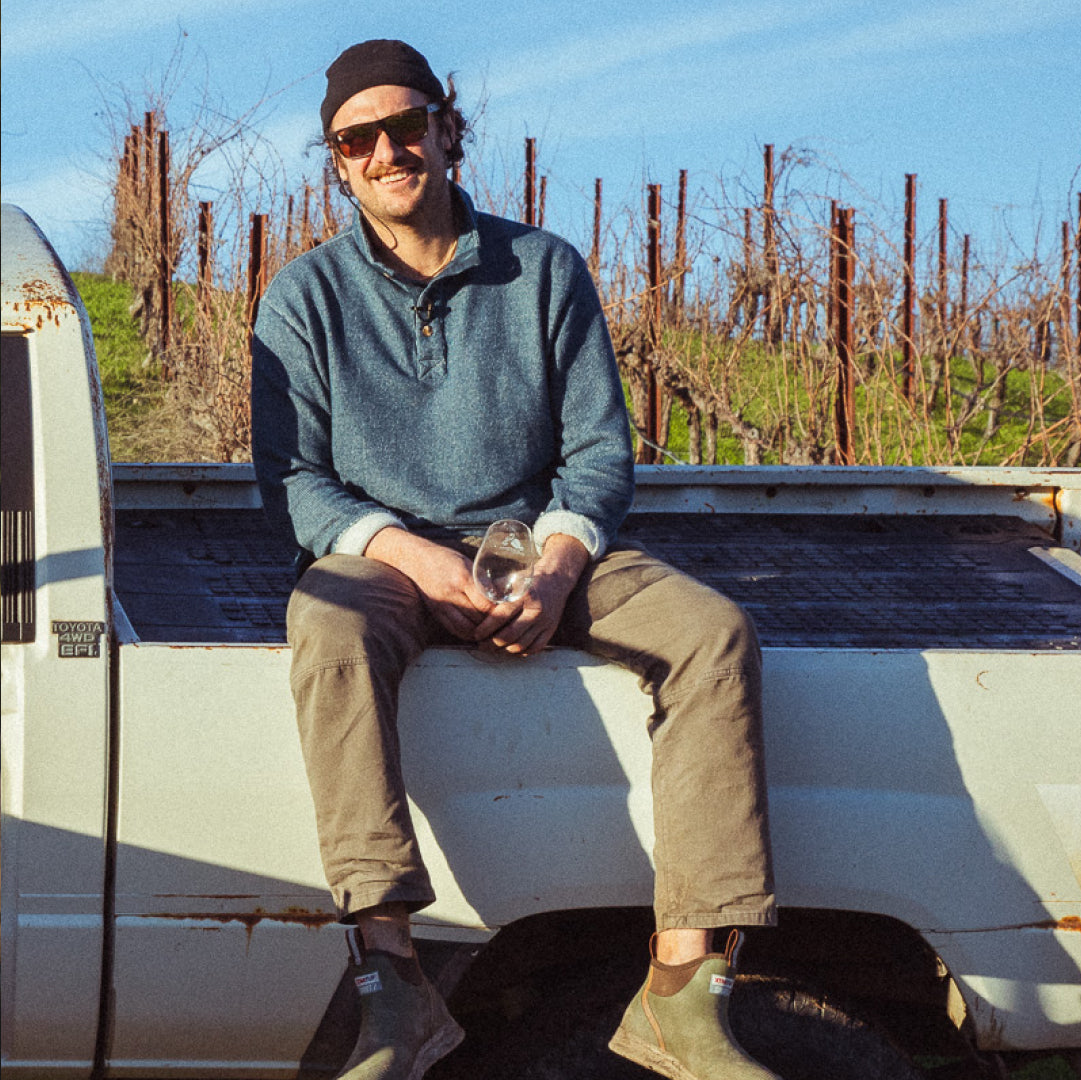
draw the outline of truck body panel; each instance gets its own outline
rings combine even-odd
[[[2,276],[3,435],[4,636],[3,651],[3,1047],[4,1057],[90,1062],[97,1039],[102,963],[109,737],[109,652],[103,641],[110,620],[111,498],[107,443],[90,328],[77,293],[40,232],[26,217],[5,215]],[[70,927],[63,977],[50,977],[57,924]],[[52,1016],[56,1029],[41,1026],[42,1015]],[[55,423],[53,408],[66,422]]]
[[[767,755],[778,894],[784,905],[887,913],[915,927],[938,949],[987,1036],[1013,1046],[1042,1045],[1051,1015],[1062,1046],[1081,1038],[1076,837],[1070,833],[1077,760],[1058,752],[1076,739],[1076,705],[1069,693],[1076,656],[996,651],[812,650],[765,648]],[[304,967],[326,1001],[340,968],[340,940],[318,862],[315,828],[288,692],[288,652],[277,647],[143,645],[121,649],[124,723],[117,879],[117,928],[118,986],[140,989],[118,994],[116,1044],[121,1056],[125,1029],[138,1047],[149,1014],[170,1015],[190,998],[231,1050],[267,1045],[263,1022],[213,1004],[222,987],[234,987],[240,971],[264,989]],[[400,721],[412,812],[439,900],[416,917],[417,934],[470,932],[479,941],[518,917],[567,908],[650,905],[652,885],[648,720],[651,705],[631,674],[571,650],[554,650],[530,664],[491,663],[464,649],[430,650],[413,666],[403,686]],[[148,953],[191,956],[183,975],[153,993],[134,976]],[[305,1011],[272,1012],[264,1020],[301,1050],[313,1027]],[[903,730],[907,748],[902,771],[893,744]],[[1017,723],[1026,713],[1040,717],[1038,728]],[[220,825],[227,791],[229,826]],[[1009,963],[1007,946],[1024,942]]]

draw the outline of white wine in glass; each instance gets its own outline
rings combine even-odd
[[[493,523],[488,529],[474,559],[473,576],[477,587],[491,600],[497,603],[517,601],[523,597],[532,583],[536,555],[531,530],[525,523],[511,519],[504,519]]]

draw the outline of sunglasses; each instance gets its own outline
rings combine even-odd
[[[428,133],[429,115],[440,111],[443,106],[435,102],[412,108],[385,117],[379,120],[358,124],[330,133],[329,139],[345,159],[367,158],[374,153],[381,130],[399,146],[419,143]]]

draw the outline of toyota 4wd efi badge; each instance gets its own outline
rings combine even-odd
[[[100,639],[105,631],[105,623],[97,621],[74,621],[52,620],[52,632],[58,637],[58,657],[63,658],[100,658]]]

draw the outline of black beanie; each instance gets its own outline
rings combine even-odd
[[[333,118],[341,106],[354,95],[374,86],[389,85],[409,87],[426,94],[434,100],[442,102],[445,98],[443,86],[433,73],[425,57],[403,41],[378,39],[354,45],[342,52],[326,71],[327,89],[320,111],[324,133],[328,131]]]

